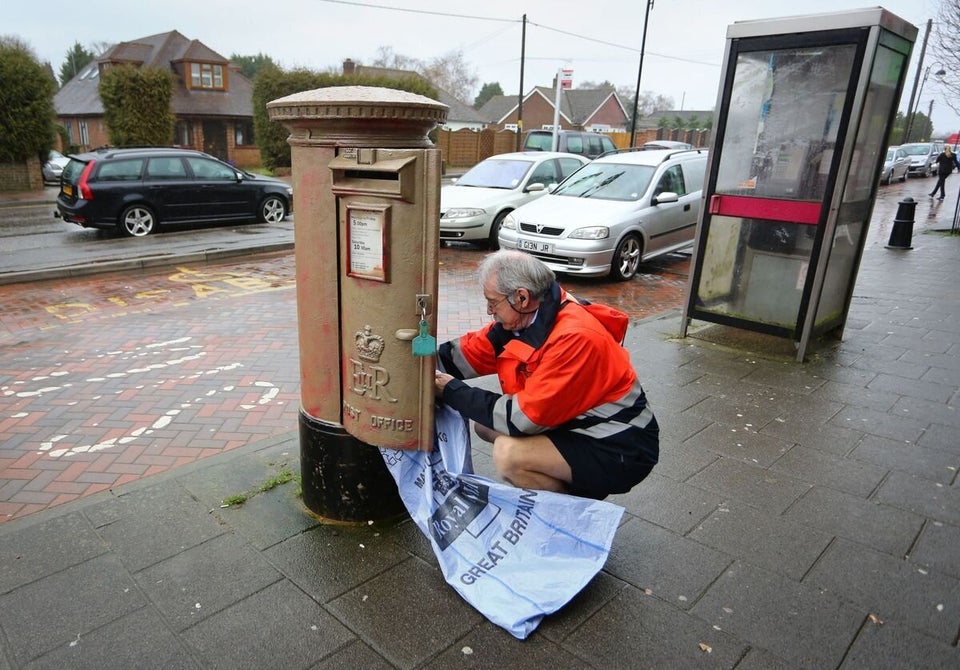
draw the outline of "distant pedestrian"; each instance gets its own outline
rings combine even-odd
[[[939,189],[940,194],[937,200],[943,200],[945,195],[945,179],[953,172],[954,168],[960,168],[960,162],[949,146],[945,146],[943,152],[940,153],[936,159],[938,179],[933,191],[928,195],[933,198]]]

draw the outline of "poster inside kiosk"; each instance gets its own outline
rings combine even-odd
[[[348,206],[347,216],[348,220],[348,276],[363,278],[384,282],[390,281],[387,275],[386,243],[389,221],[389,206],[365,205],[361,206]]]

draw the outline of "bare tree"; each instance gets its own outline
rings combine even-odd
[[[415,71],[420,72],[425,66],[424,62],[414,58],[395,53],[392,47],[388,46],[380,46],[377,51],[377,56],[372,65],[376,67]]]
[[[943,93],[942,98],[946,105],[960,114],[960,0],[941,0],[938,17],[934,23],[935,35],[930,54],[927,58],[927,75],[932,74],[929,70],[935,66],[938,72],[941,68],[946,72],[943,76],[927,81],[927,85],[937,85]]]
[[[388,46],[380,46],[377,51],[377,56],[372,66],[413,71],[419,73],[434,86],[443,90],[462,102],[469,103],[478,84],[479,79],[474,68],[465,61],[462,51],[451,51],[428,62],[396,53]]]
[[[475,69],[466,62],[462,51],[456,50],[435,58],[421,72],[433,85],[447,92],[462,102],[468,103],[473,97],[473,93],[479,84],[479,79]]]

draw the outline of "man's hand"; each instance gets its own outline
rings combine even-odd
[[[435,395],[438,397],[442,397],[444,389],[449,382],[454,378],[450,375],[439,371],[437,371],[435,377]]]

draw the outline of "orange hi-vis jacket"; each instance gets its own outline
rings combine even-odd
[[[455,377],[445,388],[443,400],[465,416],[500,432],[513,435],[536,434],[551,429],[562,428],[612,442],[632,442],[632,431],[644,429],[654,418],[626,350],[620,345],[629,322],[626,315],[609,307],[580,302],[555,284],[540,306],[533,324],[516,334],[496,322],[440,346],[438,363],[441,369]],[[494,374],[498,377],[503,394],[469,386],[459,380]]]

